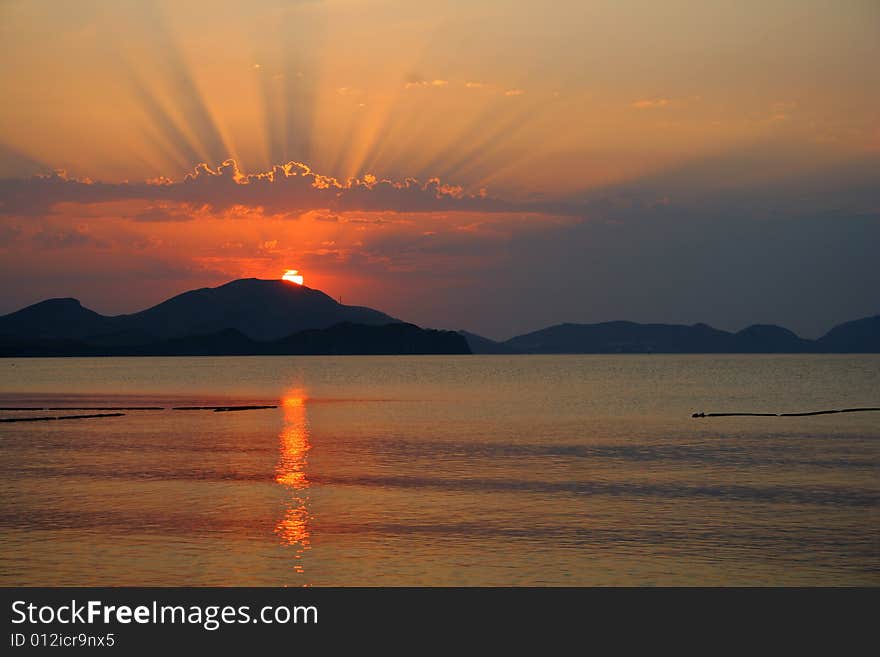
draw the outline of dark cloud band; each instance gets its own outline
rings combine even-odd
[[[462,211],[482,213],[516,212],[568,216],[580,215],[585,210],[583,206],[561,202],[516,202],[491,197],[482,192],[477,194],[466,193],[461,187],[445,184],[435,177],[422,182],[411,177],[399,182],[370,176],[342,181],[313,172],[305,163],[293,162],[274,166],[270,171],[253,174],[242,173],[232,159],[213,169],[206,164],[200,164],[180,181],[165,179],[141,182],[106,183],[72,178],[61,172],[24,179],[0,179],[0,213],[7,215],[32,216],[46,215],[58,203],[88,204],[131,200],[180,202],[203,205],[219,211],[236,206],[261,207],[271,214],[321,209],[336,211],[387,211],[413,213],[448,211]]]

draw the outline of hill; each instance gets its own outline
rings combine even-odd
[[[266,341],[279,339],[298,331],[325,328],[344,322],[368,325],[382,325],[400,321],[379,311],[364,307],[342,305],[321,291],[279,280],[241,279],[213,288],[203,288],[182,293],[148,309],[128,315],[104,316],[84,307],[75,299],[53,299],[41,302],[0,318],[0,334],[10,336],[84,341],[90,344],[117,346],[144,345],[160,340],[215,333],[228,329],[234,329],[254,340]]]
[[[0,355],[40,356],[63,355],[217,355],[250,354],[362,354],[473,353],[477,354],[654,353],[880,353],[880,314],[837,325],[817,341],[804,339],[784,327],[756,324],[734,333],[704,325],[646,324],[624,321],[589,324],[561,323],[499,342],[465,331],[435,331],[406,324],[380,311],[365,307],[343,305],[321,291],[280,280],[239,279],[217,287],[187,291],[150,308],[129,315],[105,316],[84,307],[73,298],[49,299],[0,317]]]
[[[880,353],[880,315],[838,325],[818,340],[807,340],[782,327],[771,325],[754,325],[735,333],[720,330],[701,323],[690,325],[660,324],[644,324],[622,321],[593,324],[560,324],[512,338],[500,344],[525,353],[801,353]]]
[[[833,328],[817,341],[817,347],[824,351],[843,353],[880,353],[880,315],[874,316],[843,323]]]
[[[235,329],[228,329],[215,333],[159,340],[147,344],[125,345],[103,345],[77,340],[42,338],[12,338],[0,335],[0,357],[79,356],[243,356],[266,355],[368,355],[471,354],[464,338],[455,332],[426,329],[407,323],[392,323],[380,326],[342,323],[330,327],[297,332],[278,340],[268,341],[253,340]]]
[[[463,330],[459,330],[458,334],[464,337],[472,353],[477,354],[516,354],[521,352],[504,343],[495,341],[473,333]]]

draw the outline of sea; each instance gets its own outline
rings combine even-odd
[[[880,411],[800,417],[692,417],[693,412],[779,413],[880,406],[880,355],[501,355],[497,356],[348,356],[0,359],[0,419],[123,412],[111,417],[0,423],[0,585],[309,586],[880,585]],[[179,406],[275,406],[240,411],[176,410]],[[158,410],[100,411],[109,408],[154,407]]]

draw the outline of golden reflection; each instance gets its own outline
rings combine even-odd
[[[296,548],[295,558],[300,560],[303,552],[309,548],[309,522],[311,518],[308,507],[309,499],[306,492],[310,484],[306,474],[307,454],[310,448],[308,422],[306,414],[304,394],[300,391],[294,391],[285,395],[281,402],[284,415],[284,427],[279,435],[280,450],[275,479],[277,483],[287,488],[290,492],[286,511],[275,527],[275,532],[284,544]],[[302,565],[295,565],[294,570],[299,573],[303,572]]]

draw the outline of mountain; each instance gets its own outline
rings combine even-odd
[[[240,279],[215,288],[205,288],[186,292],[146,310],[125,317],[121,322],[127,329],[134,329],[162,338],[180,337],[232,328],[255,340],[275,340],[306,329],[320,329],[344,322],[363,324],[386,324],[400,321],[370,308],[342,305],[321,291],[279,280]]]
[[[127,315],[105,316],[83,307],[75,298],[50,299],[0,317],[0,356],[359,354],[375,354],[660,353],[880,353],[880,315],[840,324],[816,341],[803,339],[784,327],[756,324],[733,334],[707,325],[643,324],[623,320],[593,324],[563,323],[499,342],[465,331],[436,331],[407,324],[372,308],[342,305],[321,291],[279,280],[240,279],[214,288],[203,288],[183,293],[145,310]]]
[[[321,291],[278,280],[241,279],[213,288],[198,289],[183,293],[145,310],[127,315],[105,316],[83,307],[76,299],[52,299],[38,303],[0,318],[0,356],[215,355],[324,354],[467,354],[472,352],[463,337],[454,332],[425,329],[405,323],[371,308],[342,305]]]
[[[226,329],[216,333],[159,340],[147,344],[125,345],[103,345],[77,340],[38,338],[33,339],[0,337],[0,356],[201,356],[306,355],[471,354],[464,338],[455,332],[426,329],[407,323],[389,323],[381,326],[343,323],[322,329],[307,329],[274,341],[261,341],[253,340],[236,329]]]
[[[817,341],[802,339],[787,328],[771,325],[754,325],[735,333],[719,330],[704,324],[684,325],[662,324],[643,324],[621,321],[592,324],[560,324],[512,338],[501,344],[526,353],[804,353],[880,353],[880,315],[838,325]]]
[[[880,353],[880,315],[869,317],[844,323],[833,328],[816,342],[818,346],[823,351],[842,353]]]
[[[251,355],[259,355],[262,350],[263,344],[251,339],[236,329],[229,328],[212,334],[196,335],[167,339],[146,344],[127,346],[95,346],[96,350],[113,355],[187,356]]]
[[[464,330],[459,330],[458,334],[464,337],[470,349],[473,354],[516,354],[520,352],[504,343],[498,342]]]
[[[509,339],[504,344],[520,351],[530,353],[691,353],[730,351],[732,346],[731,334],[713,328],[704,324],[696,324],[692,326],[660,324],[641,324],[623,321],[616,321],[597,324],[561,324]]]
[[[813,342],[801,338],[791,331],[785,328],[773,325],[753,325],[732,335],[733,351],[744,353],[798,353],[815,351],[815,346]]]
[[[404,354],[416,355],[427,354],[470,354],[471,352],[465,339],[456,332],[426,329],[407,323],[395,323],[382,326],[372,326],[347,323],[341,323],[325,329],[312,329],[295,333],[288,337],[268,344],[266,353],[289,354],[377,355]]]
[[[371,325],[382,325],[400,321],[370,308],[342,305],[321,291],[278,280],[241,279],[213,288],[198,289],[183,293],[145,310],[133,314],[107,317],[85,308],[75,299],[54,299],[42,302],[0,318],[0,335],[82,341],[107,346],[144,345],[160,340],[215,333],[228,329],[234,329],[251,339],[261,341],[276,340],[301,330],[326,328],[344,322]]]
[[[0,317],[0,334],[27,337],[31,339],[66,339],[71,340],[82,339],[95,334],[110,330],[114,319],[103,316],[82,306],[78,300],[71,298],[57,298],[43,301],[7,315]]]
[[[0,357],[49,357],[72,356],[90,356],[95,355],[94,347],[80,340],[35,337],[31,338],[20,336],[12,336],[0,334]]]

